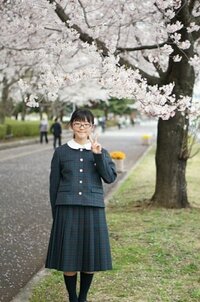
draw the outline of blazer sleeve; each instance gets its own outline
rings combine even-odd
[[[60,164],[59,155],[56,148],[51,163],[50,180],[50,186],[49,190],[50,196],[50,200],[52,211],[53,218],[54,218],[55,210],[55,205],[57,196],[58,186],[59,188],[60,176]]]
[[[115,165],[110,156],[108,152],[104,149],[102,149],[102,153],[98,154],[93,153],[95,162],[96,164],[96,168],[98,172],[104,181],[106,183],[110,183],[114,182],[117,176]]]

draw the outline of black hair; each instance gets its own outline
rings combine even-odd
[[[90,110],[86,109],[78,109],[73,112],[69,123],[71,124],[69,125],[72,125],[74,121],[86,121],[92,124],[94,124],[94,116]]]

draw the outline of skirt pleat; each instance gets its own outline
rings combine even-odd
[[[57,206],[55,216],[52,227],[46,261],[45,267],[62,271],[82,271],[89,272],[109,270],[112,269],[112,265],[110,248],[108,232],[104,208],[84,206],[74,206],[68,205],[66,206]]]

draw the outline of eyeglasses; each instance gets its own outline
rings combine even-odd
[[[85,129],[89,129],[92,125],[89,123],[74,122],[73,125],[74,127],[79,128],[83,127]]]

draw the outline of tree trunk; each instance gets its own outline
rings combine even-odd
[[[0,124],[4,124],[5,123],[6,111],[6,103],[8,98],[8,94],[9,88],[7,79],[4,75],[3,80],[3,82],[2,97],[0,101]]]
[[[26,113],[26,111],[27,107],[25,102],[23,100],[22,105],[21,119],[23,121],[25,121]]]
[[[157,146],[156,155],[156,183],[155,192],[152,198],[153,205],[154,204],[168,208],[183,208],[189,206],[187,195],[186,172],[186,168],[187,160],[189,156],[188,151],[188,129],[189,119],[178,111],[175,116],[166,121],[159,119],[158,126]],[[169,82],[175,82],[174,94],[176,95],[177,99],[182,95],[192,96],[193,92],[194,82],[195,77],[193,67],[191,66],[183,60],[183,62],[176,63],[172,63],[171,69],[168,77]]]
[[[4,124],[5,122],[5,114],[3,101],[0,101],[0,124]]]
[[[188,151],[188,127],[189,121],[187,116],[177,111],[175,116],[166,121],[159,119],[158,126],[157,146],[156,155],[156,183],[155,192],[152,198],[153,205],[154,204],[168,208],[181,208],[188,207],[189,205],[187,194],[186,169],[187,160],[189,156]],[[194,71],[192,66],[190,66],[184,59],[178,63],[173,62],[170,67],[170,71],[168,75],[168,81],[175,83],[174,93],[177,99],[182,95],[192,96],[194,84]]]
[[[152,198],[153,204],[167,208],[183,208],[189,206],[187,195],[187,187],[185,175],[186,170],[187,156],[187,129],[188,128],[184,129],[185,122],[185,117],[178,112],[175,117],[167,121],[159,120],[158,125],[157,147],[156,154],[156,185],[155,192]]]
[[[177,111],[176,116],[166,121],[160,119],[158,123],[158,131],[156,157],[156,183],[155,192],[152,198],[153,205],[154,204],[168,208],[181,208],[188,207],[189,205],[187,194],[186,169],[187,160],[189,156],[188,151],[188,124],[189,122],[186,116]],[[180,21],[185,25],[180,31],[182,40],[190,40],[190,47],[184,51],[179,49],[176,44],[171,44],[174,51],[170,58],[167,72],[164,80],[164,84],[172,83],[172,81],[175,85],[173,92],[176,96],[177,101],[181,95],[192,97],[195,78],[194,70],[192,66],[189,64],[188,59],[194,56],[194,43],[192,35],[188,33],[186,28],[190,22],[190,16],[188,7],[184,1],[182,1],[181,9],[179,9],[172,22]],[[180,62],[174,62],[172,58],[173,55],[180,55],[182,58]]]

